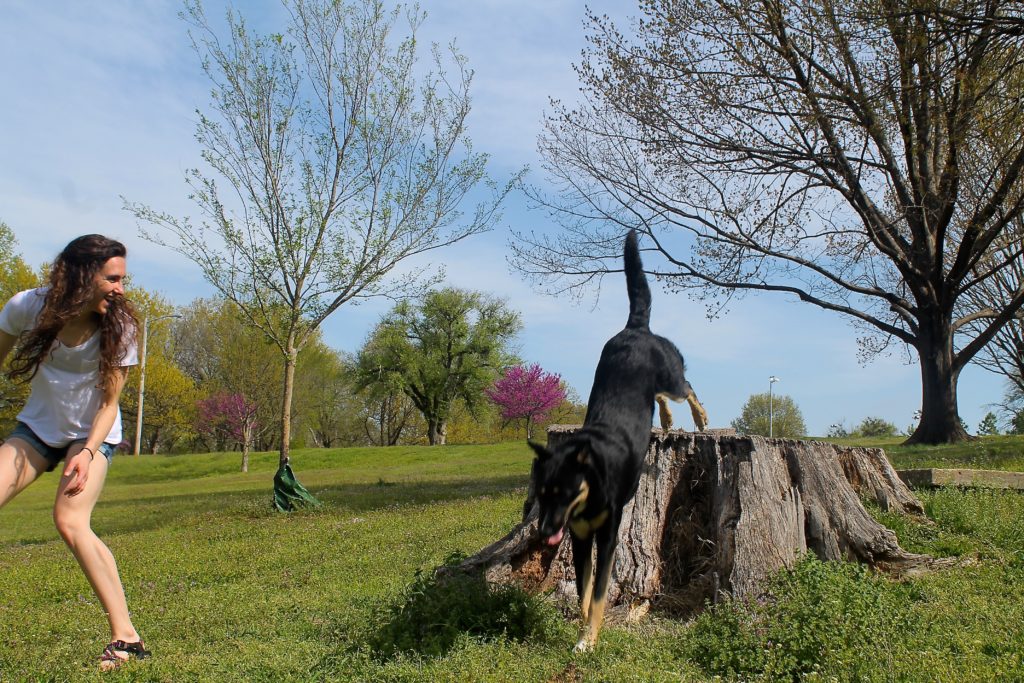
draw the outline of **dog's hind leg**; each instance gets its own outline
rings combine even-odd
[[[581,652],[590,651],[595,645],[603,622],[609,584],[617,542],[617,531],[618,523],[605,525],[597,532],[597,555],[596,568],[594,572],[593,589],[589,612],[581,627],[580,635],[574,650]]]
[[[695,424],[698,431],[704,431],[708,423],[708,415],[692,389],[691,387],[686,399],[690,406],[692,416]]]
[[[685,401],[689,404],[691,412],[697,431],[703,431],[708,423],[707,413],[699,401],[692,387],[688,382],[684,381],[680,395],[675,395],[665,392],[656,395],[662,429],[667,430],[672,426],[672,415],[666,400],[670,399],[679,402]]]
[[[668,402],[668,398],[663,394],[659,394],[655,397],[658,405],[660,422],[662,430],[668,431],[672,426],[673,418]]]

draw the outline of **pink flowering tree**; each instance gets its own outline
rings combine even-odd
[[[525,420],[527,438],[532,438],[532,425],[547,417],[550,412],[564,401],[567,394],[558,374],[544,372],[539,365],[533,364],[528,367],[516,366],[508,368],[503,376],[485,393],[500,408],[502,418],[507,422],[515,420]]]
[[[214,439],[219,442],[232,441],[240,444],[242,448],[242,462],[241,471],[248,472],[249,453],[258,428],[257,411],[256,403],[248,402],[242,394],[221,392],[201,400],[197,403],[199,423],[196,428],[199,432]]]

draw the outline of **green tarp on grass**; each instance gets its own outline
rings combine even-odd
[[[288,461],[284,460],[279,467],[274,478],[274,507],[279,511],[291,511],[297,508],[311,506],[315,507],[322,504],[312,494],[297,481]]]

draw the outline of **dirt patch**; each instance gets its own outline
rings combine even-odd
[[[549,578],[549,570],[555,555],[554,549],[546,551],[541,548],[532,548],[518,558],[513,558],[511,565],[513,581],[528,592],[534,592],[546,589],[548,586],[545,580]]]
[[[581,673],[574,662],[570,662],[563,670],[548,680],[548,683],[580,683],[583,679]]]

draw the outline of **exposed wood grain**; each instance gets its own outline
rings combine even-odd
[[[894,533],[874,520],[861,503],[861,497],[873,500],[884,510],[921,515],[923,507],[897,475],[880,449],[849,448],[827,443],[724,434],[653,430],[638,493],[624,511],[608,603],[643,610],[656,600],[688,611],[718,597],[719,590],[737,597],[761,595],[766,579],[784,567],[791,567],[803,553],[811,552],[826,560],[856,560],[896,574],[918,572],[946,562],[901,550]],[[537,537],[537,511],[531,482],[522,522],[507,535],[465,561],[461,568],[485,572],[488,581],[519,583],[528,589],[549,591],[566,600],[576,599],[570,545],[567,537],[556,549],[543,546]],[[576,427],[557,426],[549,430],[549,444],[567,437]]]

